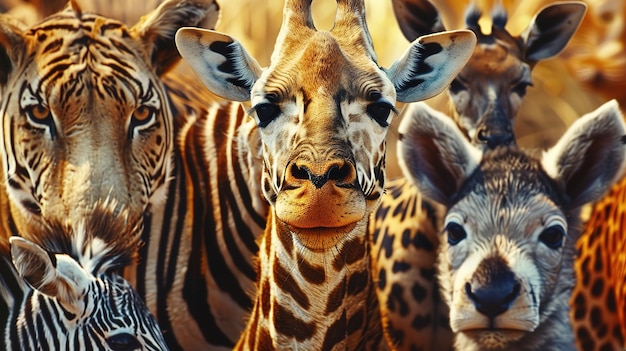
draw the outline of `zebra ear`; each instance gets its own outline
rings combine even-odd
[[[14,19],[7,15],[0,15],[0,86],[5,86],[9,76],[20,63],[26,50],[26,45],[23,36],[23,25]]]
[[[36,290],[48,296],[56,298],[68,310],[74,312],[81,312],[83,308],[83,302],[81,298],[92,277],[73,259],[66,254],[50,254],[38,245],[20,237],[14,236],[10,238],[12,260],[15,267],[20,276],[31,286]]]
[[[157,72],[160,75],[168,71],[175,64],[179,62],[180,56],[176,49],[174,39],[176,31],[182,26],[203,26],[207,28],[215,28],[219,18],[219,5],[213,0],[170,0],[162,2],[159,7],[141,18],[139,22],[131,28],[131,33],[145,45],[146,52]]]
[[[452,81],[463,68],[473,53],[476,42],[476,37],[474,33],[468,30],[460,30],[433,34],[421,37],[414,41],[402,57],[394,63],[387,71],[387,75],[396,88],[398,102],[412,102],[427,99],[439,93],[448,87]]]
[[[426,196],[446,206],[452,205],[452,198],[458,192],[465,181],[478,165],[482,156],[481,151],[473,146],[454,123],[451,118],[431,108],[423,102],[410,104],[399,127],[400,139],[398,145],[398,154],[400,166],[405,176],[414,182]]]
[[[550,5],[543,8],[531,21],[529,25],[521,35],[525,48],[525,57],[526,61],[531,63],[552,57],[560,53],[568,43],[578,28],[581,23],[587,8],[586,4],[579,2],[564,2]]]
[[[190,65],[204,84],[211,92],[225,99],[244,102],[250,100],[250,92],[253,85],[261,74],[262,69],[255,59],[251,57],[239,42],[227,35],[213,31],[194,28],[181,28],[176,35],[176,44],[181,55]]]
[[[420,36],[445,31],[441,17],[436,8],[427,0],[392,0],[393,11],[403,34],[408,40],[412,42]]]
[[[626,128],[618,104],[615,100],[611,100],[592,112],[583,116],[572,124],[554,147],[543,154],[542,164],[547,173],[561,186],[566,195],[567,207],[573,209],[598,199],[622,176],[626,157]]]

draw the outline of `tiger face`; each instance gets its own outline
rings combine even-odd
[[[69,223],[78,223],[92,211],[95,203],[101,200],[115,200],[120,211],[128,211],[131,217],[140,218],[149,204],[161,200],[172,169],[173,119],[165,89],[159,77],[180,59],[174,47],[173,36],[180,25],[196,25],[211,11],[217,11],[216,5],[182,3],[174,7],[179,1],[168,1],[131,28],[117,21],[90,14],[84,14],[73,4],[58,14],[27,30],[23,30],[5,18],[0,18],[0,24],[3,28],[0,40],[4,50],[1,58],[0,81],[2,88],[0,111],[3,130],[1,148],[3,159],[4,180],[17,231],[21,233],[37,233],[37,228],[54,219],[62,219]]]

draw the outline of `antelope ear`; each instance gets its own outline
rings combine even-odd
[[[402,57],[394,63],[387,71],[387,75],[396,88],[398,102],[413,102],[423,100],[438,94],[449,86],[452,81],[464,67],[472,55],[476,44],[476,37],[474,33],[468,30],[460,30],[433,34],[421,37],[414,41]]]
[[[76,261],[67,255],[63,254],[50,254],[38,245],[20,237],[14,236],[10,238],[12,260],[19,275],[35,289],[48,296],[56,298],[64,307],[73,312],[81,312],[83,305],[82,297],[87,286],[92,279]]]
[[[622,176],[626,157],[626,128],[618,104],[615,100],[611,100],[592,112],[583,116],[572,124],[554,147],[543,154],[542,163],[545,170],[562,188],[566,195],[567,207],[573,209],[597,200]]]
[[[143,43],[148,56],[158,75],[163,74],[179,62],[180,56],[175,47],[174,37],[178,28],[186,26],[204,26],[208,28],[214,28],[219,18],[219,6],[215,1],[197,0],[169,0],[161,3],[158,8],[141,18],[139,22],[131,28],[131,33]]]
[[[411,42],[421,36],[444,31],[445,29],[443,25],[441,17],[436,8],[427,0],[392,0],[393,11],[404,36]]]
[[[251,57],[239,42],[227,35],[213,31],[194,28],[181,28],[176,35],[176,44],[181,55],[189,64],[207,88],[216,95],[229,100],[238,101],[249,101],[252,87],[261,74],[262,69],[255,59]]]
[[[426,103],[419,102],[409,105],[399,127],[400,139],[398,145],[398,154],[400,166],[405,176],[414,182],[426,196],[446,206],[452,205],[452,199],[478,165],[482,156],[481,151],[473,146],[466,138],[450,117],[429,107]]]
[[[543,8],[531,21],[529,25],[521,35],[525,48],[525,60],[528,62],[535,62],[552,57],[560,53],[568,43],[580,25],[586,11],[587,5],[581,2],[565,2],[549,5]]]
[[[10,74],[15,71],[16,67],[20,64],[26,51],[26,46],[23,35],[23,26],[17,21],[6,15],[0,15],[0,86],[6,86]]]

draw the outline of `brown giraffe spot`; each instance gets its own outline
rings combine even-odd
[[[275,350],[274,346],[273,345],[272,339],[269,333],[266,329],[263,329],[259,331],[259,336],[258,349],[261,350],[266,351],[270,351]]]
[[[315,332],[316,326],[314,322],[307,323],[295,316],[292,311],[288,310],[282,306],[274,299],[274,326],[279,333],[287,337],[292,337],[301,342],[311,338]]]
[[[362,292],[367,287],[369,275],[369,271],[362,271],[353,273],[349,279],[348,284],[348,295],[354,296]]]
[[[323,266],[314,266],[310,264],[302,257],[298,254],[298,267],[300,272],[305,279],[310,283],[318,285],[325,282],[325,271]]]
[[[338,271],[342,269],[345,265],[349,265],[362,259],[365,255],[365,244],[358,238],[353,238],[353,239],[345,243],[336,257],[333,263],[333,267]]]
[[[330,293],[328,298],[326,311],[325,312],[327,315],[337,310],[338,307],[342,304],[345,293],[346,285],[345,280],[342,280]]]
[[[321,350],[332,350],[334,346],[344,340],[346,333],[346,314],[345,309],[340,318],[333,323],[327,330]]]
[[[364,328],[364,324],[365,320],[364,312],[362,309],[358,311],[349,319],[348,324],[347,331],[348,335],[350,335],[355,332]]]
[[[273,271],[274,281],[278,287],[282,287],[283,291],[291,295],[294,299],[302,308],[307,309],[311,306],[308,297],[289,273],[280,263],[277,258],[274,264]]]
[[[263,316],[267,319],[269,316],[271,300],[270,284],[268,279],[266,279],[263,283],[261,289],[261,310],[263,314]],[[255,330],[257,328],[255,328],[251,330]]]

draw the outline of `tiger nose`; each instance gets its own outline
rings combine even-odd
[[[348,162],[342,161],[336,161],[334,162],[330,162],[320,166],[314,167],[304,164],[294,163],[288,168],[287,179],[302,180],[309,181],[318,189],[325,185],[329,181],[334,181],[337,183],[349,183],[353,181],[355,177],[354,167]]]

